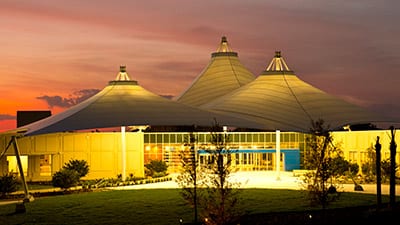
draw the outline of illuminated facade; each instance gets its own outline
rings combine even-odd
[[[229,138],[228,149],[232,150],[233,164],[233,168],[246,171],[261,170],[276,170],[276,132],[228,132]],[[185,148],[184,144],[187,143],[189,133],[144,133],[145,162],[151,159],[158,159],[167,162],[171,172],[178,172],[181,164],[179,156],[180,152]],[[280,166],[282,170],[287,170],[300,169],[300,152],[304,151],[305,147],[305,134],[292,132],[281,133],[281,142],[280,146],[281,156],[281,161]],[[198,152],[198,159],[200,164],[206,164],[210,161],[209,155],[205,150],[212,150],[210,139],[211,134],[208,132],[196,132],[194,135],[197,141],[195,146]]]
[[[28,181],[50,180],[52,174],[60,170],[63,165],[71,159],[79,159],[86,160],[90,166],[90,171],[85,179],[98,179],[106,177],[115,177],[123,172],[123,160],[121,148],[121,132],[79,132],[75,133],[57,133],[20,138],[18,142],[24,164],[24,170]],[[140,177],[144,177],[144,165],[151,160],[162,160],[167,163],[170,173],[179,172],[180,162],[179,155],[189,135],[189,132],[126,132],[125,174]],[[276,170],[276,132],[228,132],[230,139],[228,146],[232,151],[233,168],[244,171]],[[358,163],[360,166],[369,159],[368,152],[374,145],[378,135],[382,146],[382,160],[388,159],[390,155],[389,146],[390,141],[389,130],[376,130],[372,131],[342,131],[332,132],[335,144],[343,150],[343,154],[347,160]],[[302,156],[307,152],[306,141],[307,134],[295,132],[280,132],[280,171],[290,171],[294,169],[301,169],[303,161]],[[197,141],[196,146],[198,153],[198,160],[200,164],[207,164],[210,159],[204,150],[210,148],[210,132],[194,132]],[[13,151],[9,151],[0,161],[1,168],[0,172],[17,171],[15,159]],[[5,148],[8,139],[4,135],[1,140],[1,147]],[[400,162],[399,154],[396,155],[396,162]],[[396,136],[396,142],[400,144],[400,137]]]

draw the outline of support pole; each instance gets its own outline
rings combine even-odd
[[[375,143],[376,159],[376,177],[377,199],[377,208],[378,210],[381,208],[382,200],[381,194],[382,196],[381,187],[381,145],[379,142],[380,137],[378,136],[377,135],[376,145]]]
[[[395,130],[393,126],[390,127],[391,133],[390,152],[390,185],[389,189],[390,199],[390,206],[393,210],[395,207],[395,203],[396,195],[395,197],[396,191],[395,192],[396,185],[395,177],[396,169],[396,165],[395,161],[397,144],[396,145],[395,138]]]
[[[126,128],[125,126],[121,126],[121,143],[122,167],[122,174],[121,172],[122,177],[122,181],[125,181],[126,177],[126,132]]]
[[[20,157],[19,148],[18,149],[17,138],[14,136],[12,136],[12,141],[15,152],[16,157],[18,166],[20,173],[21,179],[23,184],[24,192],[24,197],[23,202],[30,202],[34,200],[33,196],[30,196],[28,191],[28,187],[26,182],[22,165]]]
[[[280,180],[280,160],[281,162],[280,155],[280,130],[276,130],[276,166],[277,180]]]

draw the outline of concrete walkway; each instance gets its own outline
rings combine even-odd
[[[281,172],[279,173],[271,171],[253,171],[251,172],[237,172],[232,174],[230,181],[239,183],[241,188],[265,188],[288,189],[298,190],[305,189],[305,187],[300,177],[293,176],[293,172]],[[165,188],[179,188],[178,184],[176,183],[175,178],[178,174],[172,174],[173,179],[170,181],[137,185],[127,186],[113,187],[112,189],[120,190],[139,189],[147,189],[152,188],[156,189]],[[362,184],[364,191],[354,191],[354,184],[344,184],[339,187],[339,191],[350,192],[365,193],[372,194],[376,194],[376,184]],[[389,195],[389,185],[385,184],[381,186],[381,190],[383,195]],[[396,185],[396,196],[400,194],[400,185]]]

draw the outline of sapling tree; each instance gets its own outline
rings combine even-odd
[[[307,141],[309,151],[306,156],[306,168],[311,170],[312,172],[307,173],[304,180],[307,185],[311,202],[312,203],[320,204],[324,209],[332,201],[336,200],[339,196],[337,189],[338,185],[333,178],[338,173],[338,168],[334,164],[342,160],[338,157],[340,154],[340,150],[333,143],[333,138],[329,130],[329,127],[325,127],[323,120],[318,120],[312,123],[312,127],[310,131],[310,136]]]

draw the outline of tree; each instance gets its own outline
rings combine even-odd
[[[207,165],[206,169],[208,172],[205,182],[206,187],[204,195],[202,199],[202,205],[204,209],[202,214],[205,218],[205,224],[222,225],[235,224],[241,213],[238,208],[240,190],[238,188],[241,184],[228,181],[232,171],[231,163],[232,165],[232,153],[236,152],[236,150],[232,150],[227,147],[230,139],[229,134],[223,130],[223,129],[215,120],[215,122],[211,129],[210,144],[215,147],[212,149],[207,149],[206,152],[211,156],[211,160]]]
[[[197,140],[192,132],[190,133],[185,143],[185,147],[180,153],[180,157],[182,166],[181,169],[181,173],[177,177],[177,182],[181,189],[180,193],[183,198],[186,202],[193,207],[194,211],[194,223],[197,224],[198,222],[198,199],[202,197],[200,197],[198,191],[198,184],[201,183],[204,176],[203,172],[200,169],[199,164],[197,160],[197,153],[196,144]]]
[[[370,146],[367,150],[368,158],[367,156],[367,161],[361,165],[361,170],[363,175],[364,175],[366,183],[367,182],[375,182],[378,169],[377,171],[377,167],[378,163],[381,167],[381,161],[377,161],[377,152],[376,147]]]
[[[320,204],[324,209],[332,201],[336,200],[339,196],[337,190],[338,184],[335,183],[334,176],[340,172],[336,166],[332,166],[341,159],[339,158],[341,152],[333,143],[333,137],[329,131],[329,127],[325,127],[323,120],[318,120],[312,123],[311,134],[307,141],[309,151],[306,156],[306,168],[315,171],[307,173],[304,180],[307,185],[311,202],[312,203]]]
[[[191,206],[195,207],[195,223],[197,223],[197,205],[200,210],[200,214],[204,219],[204,224],[217,225],[223,225],[236,224],[242,213],[238,209],[240,191],[238,188],[241,184],[232,182],[229,179],[232,171],[231,167],[232,159],[232,154],[237,150],[232,150],[228,149],[229,136],[227,132],[223,132],[223,128],[215,121],[211,129],[208,149],[201,149],[207,152],[209,160],[200,166],[197,158],[196,139],[194,135],[190,134],[188,139],[185,144],[186,148],[181,153],[182,170],[177,180],[178,184],[182,188],[181,195]]]
[[[378,178],[377,179],[378,171],[381,177],[379,180],[383,183],[387,183],[390,178],[392,166],[391,167],[391,162],[390,158],[387,158],[382,160],[380,156],[380,161],[377,161],[376,153],[378,153],[377,149],[373,147],[369,147],[371,148],[368,148],[368,158],[367,156],[368,161],[363,164],[362,163],[361,169],[362,173],[365,177],[365,181],[368,182],[375,182]],[[397,171],[398,164],[397,166],[396,162],[393,168]],[[380,169],[381,170],[377,170],[377,165],[379,165]],[[380,153],[379,156],[381,155]]]

